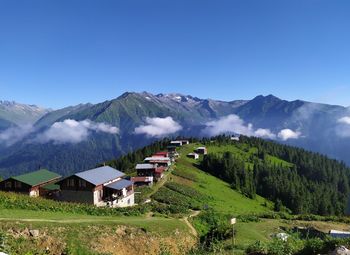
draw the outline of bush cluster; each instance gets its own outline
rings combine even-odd
[[[62,202],[56,201],[40,198],[32,198],[28,196],[12,193],[0,192],[0,208],[7,209],[21,209],[39,211],[54,212],[58,212],[78,214],[92,215],[99,216],[138,216],[146,213],[152,209],[148,206],[143,205],[141,206],[137,206],[126,208],[106,208],[96,207],[92,205],[72,203]]]

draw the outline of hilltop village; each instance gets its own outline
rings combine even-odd
[[[44,169],[8,178],[0,182],[0,190],[2,191],[26,194],[32,197],[42,197],[59,201],[79,203],[92,204],[98,207],[127,207],[135,205],[135,187],[140,186],[151,186],[155,183],[163,179],[165,173],[176,161],[179,156],[176,148],[189,144],[189,140],[176,140],[169,143],[166,151],[159,151],[145,158],[143,162],[139,163],[135,166],[136,176],[131,177],[120,171],[109,166],[103,166],[76,173],[67,177],[63,177],[51,171]],[[198,159],[200,154],[207,154],[207,147],[198,147],[195,151],[188,154],[188,158]]]

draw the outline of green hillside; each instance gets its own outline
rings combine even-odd
[[[320,169],[318,174],[322,174],[322,164],[326,164],[328,168],[336,169],[333,176],[337,176],[336,170],[343,174],[346,181],[348,169],[341,164],[317,154],[310,153],[299,149],[268,142],[242,137],[241,142],[234,142],[226,137],[220,137],[215,140],[204,140],[200,143],[194,143],[179,148],[180,157],[177,161],[175,169],[170,174],[169,181],[151,197],[159,202],[182,206],[196,211],[200,214],[192,219],[192,223],[196,229],[201,241],[201,247],[197,254],[211,253],[216,254],[231,254],[231,227],[228,220],[235,216],[238,220],[236,227],[236,244],[234,249],[237,254],[244,254],[246,250],[260,251],[264,254],[285,254],[286,250],[290,250],[292,254],[317,254],[309,252],[314,242],[319,242],[320,246],[314,252],[333,248],[337,241],[326,241],[322,239],[316,239],[312,236],[305,238],[293,232],[295,227],[311,229],[316,229],[320,234],[325,236],[330,229],[347,230],[347,226],[344,222],[348,223],[350,219],[333,216],[325,217],[310,215],[292,215],[290,210],[282,205],[278,205],[255,193],[253,197],[249,197],[243,190],[242,186],[238,189],[221,179],[224,175],[218,178],[202,170],[201,166],[205,157],[201,156],[199,160],[191,159],[185,156],[197,147],[206,145],[209,155],[222,156],[230,152],[239,161],[244,162],[243,167],[245,171],[252,172],[261,164],[268,166],[272,169],[279,168],[287,172],[292,172],[302,167],[312,171],[312,167],[295,159],[290,162],[286,160],[286,156],[277,156],[280,151],[285,150],[293,152],[295,157],[300,153],[305,154],[304,158],[312,158]],[[287,245],[275,239],[274,235],[281,232],[286,232],[294,237]],[[218,172],[225,172],[222,167]],[[317,163],[321,158],[323,163]],[[313,173],[316,180],[317,174]],[[300,171],[300,175],[305,174]]]
[[[31,198],[27,196],[0,192],[0,239],[4,241],[4,248],[0,248],[10,254],[124,254],[128,251],[135,254],[187,254],[191,255],[208,254],[233,254],[246,254],[250,252],[278,255],[290,254],[301,255],[325,253],[340,244],[347,245],[350,240],[337,240],[327,237],[329,229],[347,230],[350,219],[342,214],[336,215],[331,207],[324,211],[326,216],[309,214],[309,207],[304,207],[306,214],[293,214],[293,207],[288,208],[283,196],[295,196],[293,193],[275,193],[269,197],[260,195],[266,194],[263,181],[258,175],[262,170],[273,190],[291,191],[287,186],[293,187],[293,182],[306,190],[309,186],[317,188],[312,182],[314,178],[320,186],[334,181],[339,184],[326,192],[342,187],[345,196],[348,189],[348,169],[343,164],[320,155],[295,148],[253,138],[241,137],[240,142],[232,141],[229,137],[221,136],[214,139],[191,139],[191,143],[178,149],[180,155],[175,164],[171,166],[162,180],[151,187],[136,188],[136,200],[138,205],[131,208],[98,208],[87,205],[57,202],[40,198]],[[169,141],[165,139],[106,163],[133,176],[135,164],[141,162],[143,158],[165,148]],[[199,146],[206,146],[209,154],[196,160],[185,156]],[[235,229],[235,243],[232,247],[232,227],[228,221],[233,217],[237,218]],[[274,236],[282,232],[289,236],[288,242],[282,241]],[[318,235],[304,235],[294,229],[305,229]],[[31,230],[39,230],[39,237],[32,237]],[[340,205],[341,200],[333,202],[334,209]],[[316,197],[324,196],[326,203],[328,198],[321,192]],[[328,181],[328,173],[332,173],[333,179]],[[285,175],[292,177],[285,183]],[[298,177],[303,180],[300,184]]]
[[[200,144],[191,144],[180,149],[181,158],[177,162],[176,169],[173,173],[175,182],[192,187],[202,194],[210,198],[206,201],[209,206],[220,212],[233,214],[232,216],[237,215],[255,213],[260,213],[269,211],[273,208],[272,203],[259,196],[254,199],[249,199],[237,191],[231,188],[229,184],[213,176],[202,171],[198,168],[196,160],[185,157],[188,153],[192,152],[195,148],[200,146]],[[209,151],[217,151],[224,150],[226,149],[213,146],[208,146]],[[194,179],[192,180],[186,179],[186,174],[193,175]],[[238,149],[230,145],[230,150],[235,151]]]

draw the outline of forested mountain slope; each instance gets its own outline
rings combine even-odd
[[[17,124],[0,119],[0,125],[3,129],[10,128],[8,132],[0,131],[0,175],[7,176],[34,170],[40,166],[45,167],[63,174],[67,174],[95,166],[99,162],[109,160],[144,146],[164,136],[184,136],[207,137],[224,133],[234,133],[265,138],[319,152],[344,161],[349,164],[350,138],[350,124],[347,119],[350,115],[348,108],[307,102],[299,100],[291,101],[282,100],[271,95],[267,96],[258,96],[251,100],[238,100],[227,102],[177,94],[159,94],[155,95],[147,92],[137,93],[127,92],[117,98],[97,104],[83,104],[49,112],[40,118],[31,129],[10,129]],[[54,132],[49,133],[57,140],[41,139],[52,127],[61,128],[62,132],[55,136]],[[104,130],[106,124],[114,128],[119,132],[100,132],[95,129]],[[140,127],[146,127],[150,133],[135,132]],[[69,139],[70,135],[83,136],[77,141]],[[85,128],[82,133],[76,126]],[[168,127],[157,126],[165,123]],[[87,120],[91,123],[83,122]]]

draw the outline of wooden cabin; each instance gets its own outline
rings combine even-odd
[[[191,158],[196,160],[199,159],[199,154],[195,153],[191,153],[187,154],[187,157]]]
[[[163,178],[164,172],[165,172],[167,168],[163,166],[158,166],[158,164],[137,164],[136,167],[136,169],[138,177],[150,177],[154,178],[155,181],[158,181]]]
[[[146,163],[153,164],[157,164],[157,166],[162,166],[168,168],[171,164],[171,159],[168,157],[155,157],[151,156],[153,157],[148,157],[144,159],[145,164]]]
[[[71,202],[92,204],[98,206],[125,207],[134,205],[134,187],[133,182],[124,179],[125,175],[126,174],[108,166],[101,167],[77,173],[65,178],[58,182],[60,186],[61,192],[60,200]]]
[[[196,148],[195,152],[199,154],[205,155],[209,152],[207,152],[207,148],[205,147],[199,147],[197,148]]]
[[[20,193],[30,195],[28,196],[36,197],[40,196],[43,197],[47,197],[54,196],[59,190],[59,186],[54,184],[62,177],[55,173],[45,169],[40,170],[36,171],[17,176],[11,177],[0,182],[0,190],[3,191]]]

